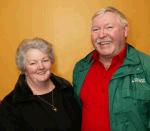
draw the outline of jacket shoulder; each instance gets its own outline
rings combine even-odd
[[[150,65],[150,56],[144,53],[139,51],[139,56],[143,69],[145,73],[146,77],[150,83],[150,67],[149,69]]]
[[[9,122],[13,117],[12,116],[13,112],[12,114],[13,110],[13,106],[14,108],[13,103],[13,92],[10,93],[6,96],[4,98],[1,102],[0,109],[0,123],[2,127],[2,128],[7,129],[5,128],[9,128],[10,122]],[[1,126],[0,128],[1,130]]]
[[[145,62],[150,61],[150,55],[146,54],[143,52],[139,51],[139,54],[142,59],[143,57],[143,59]]]
[[[91,52],[85,56],[85,57],[80,60],[75,64],[73,72],[75,72],[81,67],[85,65],[90,62],[90,59],[92,55],[93,50],[92,52]]]
[[[1,102],[1,107],[5,105],[12,105],[13,103],[13,97],[14,91],[12,91],[7,95],[5,96]]]
[[[71,83],[69,81],[62,77],[52,74],[52,78],[51,76],[52,81],[56,83],[57,84],[59,84],[61,88],[63,88],[72,87]]]
[[[141,61],[143,66],[148,69],[150,70],[149,68],[150,66],[150,56],[140,51],[139,52],[139,57]]]
[[[76,65],[87,62],[90,60],[91,56],[93,51],[91,52],[84,57],[76,63]]]

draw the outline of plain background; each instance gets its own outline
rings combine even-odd
[[[127,17],[129,21],[129,28],[130,26],[128,41],[130,43],[145,53],[150,54],[150,0],[0,0],[0,100],[13,89],[19,74],[15,64],[15,55],[16,49],[18,45],[22,40],[26,38],[41,37],[51,42],[54,46],[55,53],[56,59],[55,63],[53,67],[53,72],[58,75],[62,76],[72,82],[72,73],[74,65],[79,59],[83,57],[89,52],[93,49],[90,38],[90,34],[91,18],[94,13],[101,8],[107,6],[113,6],[117,8],[123,12]]]

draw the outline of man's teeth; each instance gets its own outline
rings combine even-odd
[[[110,41],[97,41],[96,43],[101,45],[110,44]]]
[[[109,44],[111,42],[101,42],[98,44],[104,45],[105,44]]]

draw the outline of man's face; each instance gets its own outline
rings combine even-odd
[[[97,50],[101,58],[102,57],[109,57],[111,58],[116,55],[125,47],[126,39],[128,32],[128,26],[126,26],[124,27],[121,23],[118,17],[119,16],[115,14],[110,12],[106,12],[105,14],[96,16],[93,20],[92,22],[91,37],[94,48]]]

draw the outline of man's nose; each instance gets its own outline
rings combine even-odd
[[[104,38],[107,34],[105,30],[103,29],[99,31],[99,38]]]

